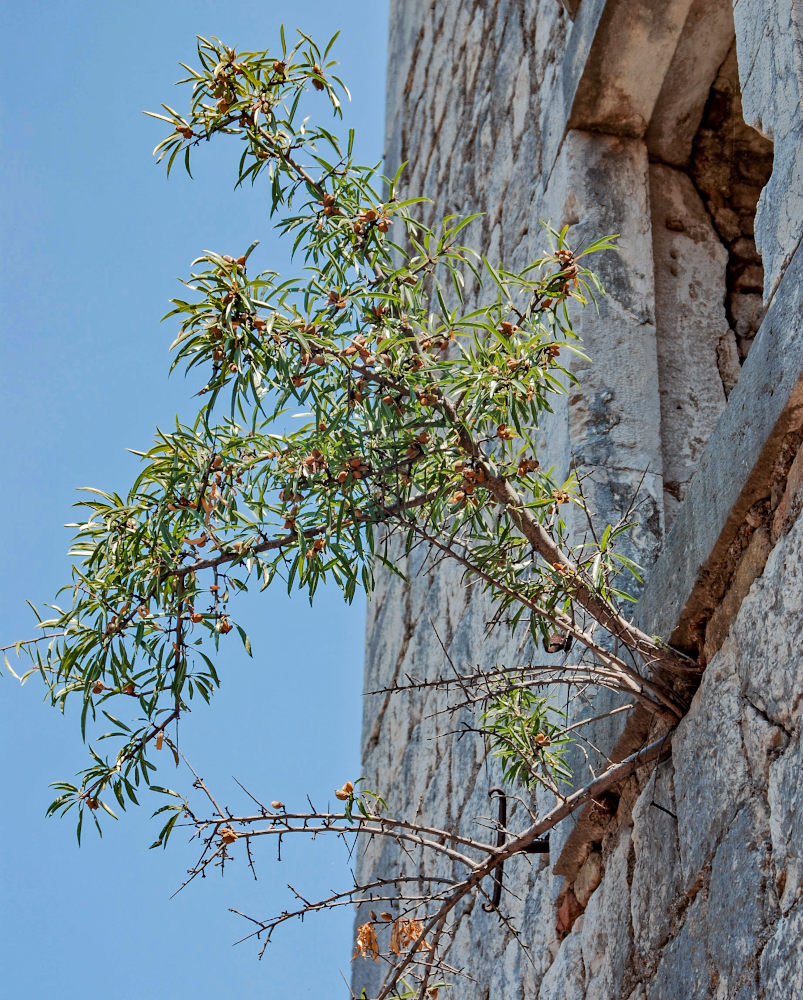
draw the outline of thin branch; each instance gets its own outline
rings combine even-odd
[[[383,985],[375,1000],[386,1000],[411,962],[421,944],[433,930],[457,904],[500,864],[516,854],[525,852],[531,844],[557,825],[562,820],[592,799],[631,775],[639,768],[670,754],[672,750],[667,738],[663,737],[612,766],[587,785],[571,794],[542,819],[533,824],[525,831],[509,841],[504,847],[494,851],[465,878],[426,925]]]

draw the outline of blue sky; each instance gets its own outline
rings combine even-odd
[[[193,257],[204,248],[240,254],[254,237],[263,240],[260,263],[282,270],[287,256],[272,245],[265,192],[233,190],[231,150],[203,150],[191,181],[177,171],[168,183],[149,153],[164,133],[140,111],[183,100],[171,86],[193,54],[195,34],[216,35],[238,48],[272,48],[281,22],[323,39],[343,29],[335,54],[355,99],[347,112],[364,162],[381,158],[387,20],[386,3],[378,0],[297,0],[293,3],[120,2],[29,3],[4,9],[4,95],[2,99],[2,329],[0,376],[3,439],[1,643],[32,634],[32,619],[23,601],[48,602],[68,576],[67,552],[75,486],[126,489],[137,463],[124,449],[148,446],[156,423],[169,424],[176,411],[187,413],[194,385],[166,377],[173,327],[158,322]],[[76,725],[44,705],[35,679],[21,691],[8,675],[0,681],[0,786],[4,850],[0,859],[0,992],[17,998],[96,997],[346,996],[339,973],[349,974],[352,913],[328,914],[280,929],[261,963],[252,945],[230,946],[246,930],[228,905],[258,916],[278,912],[290,903],[287,881],[310,895],[346,885],[349,876],[342,848],[287,843],[280,865],[265,851],[256,884],[241,864],[170,899],[193,855],[175,836],[166,852],[146,850],[156,830],[145,809],[108,825],[102,842],[91,833],[77,849],[72,821],[45,820],[50,781],[71,776],[85,761]],[[222,663],[223,688],[209,710],[198,707],[184,725],[185,749],[200,772],[233,807],[238,801],[232,774],[266,798],[301,804],[306,792],[323,801],[335,787],[358,775],[364,605],[345,606],[337,592],[322,592],[314,608],[280,594],[255,595],[243,610],[254,647],[253,662],[230,646]]]

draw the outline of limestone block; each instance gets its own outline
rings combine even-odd
[[[514,940],[509,940],[506,947],[489,966],[486,981],[490,996],[503,997],[513,997],[522,995],[524,972],[527,965],[527,960],[520,943]]]
[[[628,859],[631,848],[629,830],[622,830],[618,844],[607,860],[604,880],[590,899],[584,915],[582,929],[582,948],[586,979],[586,1000],[608,1000],[619,995],[633,949],[633,931],[630,915],[630,897],[628,879]]]
[[[604,872],[601,852],[593,850],[582,866],[574,882],[573,889],[579,904],[584,909],[587,905],[593,893],[600,883]]]
[[[682,167],[688,162],[711,84],[732,43],[733,35],[733,16],[731,0],[693,0],[681,35],[662,85],[645,138],[651,153],[663,162]]]
[[[603,524],[615,519],[636,497],[641,532],[626,541],[639,562],[648,565],[655,554],[662,530],[660,419],[655,334],[652,315],[653,283],[646,150],[640,142],[573,131],[566,135],[545,196],[545,207],[554,224],[572,224],[571,239],[584,241],[608,232],[621,232],[621,254],[603,255],[595,262],[609,295],[600,302],[600,316],[587,309],[578,319],[578,329],[593,363],[577,362],[574,366],[582,383],[569,395],[569,433],[573,458],[582,473],[592,472],[584,482],[584,492],[590,508]],[[584,524],[571,524],[577,534],[587,530]],[[588,734],[593,742],[600,742],[601,731]],[[612,740],[602,740],[603,750],[612,745]]]
[[[759,0],[735,0],[734,11],[739,66],[745,120],[775,143],[775,158],[772,176],[760,199],[756,216],[756,242],[763,258],[765,271],[765,300],[772,294],[784,269],[801,238],[803,211],[803,119],[801,109],[801,48],[803,41],[799,17],[793,17],[793,0],[779,0],[769,4]]]
[[[546,863],[546,859],[535,860],[540,857],[534,855],[529,873],[517,888],[523,891],[526,884],[530,885],[518,925],[522,941],[530,943],[529,956],[522,955],[520,994],[513,991],[510,996],[519,996],[536,999],[543,979],[559,950],[559,943],[555,932],[554,913],[551,890],[552,878],[547,867],[539,867]]]
[[[728,330],[720,339],[717,345],[717,366],[726,398],[728,397],[738,381],[741,373],[741,368],[738,348],[734,334],[732,330]]]
[[[576,130],[572,130],[566,135],[545,195],[545,203],[556,226],[567,223],[578,228],[571,233],[574,239],[594,239],[605,234],[619,232],[619,252],[596,257],[594,266],[599,272],[610,299],[639,321],[651,321],[652,314],[653,279],[651,253],[651,227],[649,217],[648,165],[646,149],[643,142]],[[616,331],[609,330],[609,337],[617,336]],[[582,315],[589,316],[594,310],[588,310]]]
[[[513,124],[509,121],[505,121],[493,130],[492,148],[484,158],[488,170],[486,186],[486,194],[489,206],[499,206],[495,215],[501,219],[506,193],[513,174],[514,157],[513,152]],[[504,219],[504,227],[507,231],[510,220]]]
[[[803,894],[803,855],[800,848],[803,843],[803,750],[798,736],[783,754],[770,765],[770,776],[768,794],[773,857],[781,908],[785,913],[797,902]]]
[[[515,92],[519,67],[524,56],[523,38],[516,18],[505,0],[498,0],[496,15],[491,18],[491,34],[493,38],[492,48],[496,55],[489,78],[495,116],[501,120],[510,120],[511,100]],[[499,8],[504,1],[508,9],[503,13]],[[506,101],[504,105],[498,104],[500,100]]]
[[[465,51],[465,55],[469,71],[469,75],[466,82],[470,92],[474,91],[483,54],[486,49],[483,28],[484,13],[481,5],[474,5],[474,13],[467,31]]]
[[[655,295],[665,513],[669,527],[703,449],[726,402],[717,356],[719,345],[728,328],[724,307],[727,253],[711,223],[705,208],[686,173],[661,164],[650,166],[650,190],[654,233]]]
[[[739,338],[752,338],[759,326],[764,309],[762,297],[753,293],[732,295],[731,304],[731,313],[734,325],[734,331]],[[746,350],[739,353],[746,355]]]
[[[786,537],[777,544],[770,554],[763,574],[753,585],[731,630],[734,651],[738,651],[738,663],[747,699],[771,721],[790,731],[798,729],[803,688],[803,651],[799,640],[803,627],[803,521],[799,517]]]
[[[771,304],[742,371],[741,376],[699,462],[682,509],[668,537],[639,606],[639,619],[648,631],[673,636],[682,647],[692,642],[695,623],[710,614],[719,596],[717,589],[750,508],[765,495],[784,434],[799,421],[799,400],[803,353],[797,318],[801,313],[803,251],[795,255]],[[761,668],[761,660],[751,665],[751,671]]]
[[[787,744],[787,738],[782,729],[772,724],[748,702],[744,702],[744,713],[741,723],[741,736],[753,783],[758,788],[764,790],[768,787],[771,763],[778,757]]]
[[[769,818],[766,806],[758,797],[744,806],[733,821],[718,848],[713,861],[709,888],[707,932],[708,950],[721,982],[731,989],[742,979],[748,976],[767,934],[767,929],[779,916],[773,893],[768,891],[769,873]]]
[[[682,929],[663,952],[655,974],[647,985],[647,1000],[711,1000],[711,964],[705,948],[707,909],[704,897],[699,894],[687,911]]]
[[[689,10],[691,0],[663,0],[663,2],[623,3],[607,3],[584,69],[572,111],[571,125],[633,136],[642,136],[650,119]]]
[[[389,9],[389,47],[386,80],[386,131],[385,154],[387,164],[398,164],[401,160],[401,121],[405,113],[404,104],[404,88],[402,82],[407,80],[417,51],[416,41],[420,31],[427,0],[413,0],[413,3],[399,4],[391,3]]]
[[[734,18],[743,105],[746,121],[776,143],[796,127],[800,121],[799,90],[799,49],[802,41],[799,31],[792,18],[792,0],[776,0],[772,4],[760,0],[734,0]]]
[[[778,924],[774,934],[762,954],[760,968],[760,985],[766,1000],[784,1000],[790,998],[803,996],[803,949],[801,945],[803,938],[803,903],[798,903]]]
[[[679,725],[673,738],[673,762],[683,889],[687,890],[697,881],[700,872],[713,855],[717,844],[723,837],[739,807],[752,794],[748,778],[748,770],[739,733],[739,724],[742,712],[732,646],[729,639],[708,667],[688,714]]]
[[[566,889],[558,908],[556,924],[559,937],[562,937],[570,933],[576,921],[582,914],[583,910],[571,886]]]
[[[437,34],[439,38],[447,41],[452,50],[458,50],[463,46],[470,16],[470,5],[464,4],[447,3],[439,5],[440,20],[437,26]]]
[[[582,929],[581,922],[585,919],[581,917],[575,926],[575,931],[564,939],[556,958],[542,979],[537,996],[539,1000],[586,1000],[585,986],[586,979],[583,958],[583,952],[580,934]]]
[[[673,917],[672,906],[680,890],[680,866],[677,823],[673,815],[675,811],[674,791],[671,765],[666,763],[654,771],[633,809],[633,834],[634,863],[631,881],[631,916],[636,954],[644,961],[657,954],[670,935]]]

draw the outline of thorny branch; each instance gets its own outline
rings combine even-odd
[[[255,839],[266,836],[334,834],[342,838],[388,838],[399,844],[410,843],[432,856],[442,856],[459,869],[451,876],[422,874],[421,869],[414,875],[401,874],[372,880],[317,900],[309,900],[290,887],[300,906],[267,919],[259,919],[234,911],[256,926],[245,938],[264,938],[262,954],[275,928],[291,919],[350,903],[390,908],[378,915],[373,910],[363,929],[363,945],[358,941],[358,953],[364,958],[380,958],[377,930],[402,924],[416,932],[404,949],[384,955],[390,964],[388,974],[374,1000],[387,999],[414,965],[421,964],[418,996],[424,998],[432,970],[441,967],[440,939],[456,906],[476,894],[486,895],[480,884],[514,856],[530,854],[559,822],[642,768],[667,757],[672,751],[666,735],[605,770],[589,783],[562,798],[554,808],[517,833],[509,832],[500,818],[496,845],[388,816],[360,815],[350,812],[270,813],[265,807],[260,814],[238,814],[216,809],[213,817],[194,816],[191,825],[204,841],[204,852],[190,872],[191,877],[230,858],[236,844],[250,848]],[[492,904],[498,910],[501,900],[501,881],[495,882]],[[468,853],[456,851],[447,842],[459,843]]]
[[[419,199],[401,200],[397,183],[353,162],[351,146],[299,116],[305,88],[322,93],[338,117],[341,85],[323,52],[306,35],[289,51],[282,32],[280,54],[236,52],[215,39],[199,38],[189,114],[155,114],[172,130],[154,151],[169,166],[217,135],[243,141],[237,183],[267,175],[280,229],[304,256],[308,279],[280,283],[272,272],[248,277],[249,249],[239,257],[205,252],[185,283],[195,300],[172,300],[181,325],[172,365],[206,370],[196,424],[159,433],[127,498],[97,490],[81,505],[91,513],[77,528],[71,606],[38,623],[43,635],[2,647],[29,654],[55,705],[80,696],[82,737],[100,712],[114,723],[119,750],[107,760],[95,751],[78,784],[62,782],[50,813],[77,809],[79,838],[84,811],[112,810],[100,796],[111,791],[123,809],[143,786],[169,798],[158,844],[165,844],[175,826],[189,827],[204,847],[186,882],[230,860],[239,843],[254,874],[254,845],[287,836],[334,834],[353,848],[374,838],[391,839],[407,857],[439,857],[452,868],[451,876],[393,874],[313,901],[292,890],[299,905],[268,921],[250,919],[266,944],[276,926],[305,914],[357,903],[389,906],[358,929],[357,954],[389,963],[377,1000],[398,994],[405,977],[415,975],[419,1000],[438,995],[432,976],[452,971],[445,961],[456,907],[487,894],[482,881],[497,874],[489,902],[499,911],[504,861],[525,853],[562,819],[633,772],[670,752],[665,738],[607,769],[583,788],[564,795],[562,750],[595,717],[559,722],[544,688],[601,685],[631,699],[614,712],[643,708],[670,730],[683,715],[700,664],[639,629],[622,611],[618,576],[638,568],[613,545],[631,517],[597,531],[574,475],[562,483],[540,467],[534,428],[576,377],[559,355],[578,349],[569,310],[603,291],[581,258],[614,247],[608,237],[574,253],[563,232],[548,231],[551,250],[520,273],[497,268],[457,238],[472,218],[447,217],[436,230],[411,214]],[[278,802],[239,816],[222,806],[185,759],[208,806],[197,813],[181,795],[152,783],[150,751],[167,743],[177,763],[183,757],[176,733],[166,734],[198,694],[207,702],[218,685],[218,644],[237,627],[248,650],[250,642],[229,611],[229,596],[256,578],[265,587],[278,578],[312,596],[320,582],[333,578],[349,601],[360,586],[370,592],[376,563],[395,569],[394,538],[408,556],[420,545],[432,560],[451,560],[490,594],[494,621],[541,638],[546,652],[568,651],[573,639],[585,649],[577,663],[458,669],[446,678],[408,679],[381,692],[460,689],[460,700],[434,713],[485,708],[479,724],[463,731],[483,733],[511,776],[549,788],[557,805],[517,833],[496,822],[496,844],[388,813],[383,799],[347,783],[335,793],[345,811],[289,812]],[[590,520],[587,538],[575,545],[559,511],[571,502]],[[282,429],[286,407],[308,410],[310,423],[292,434]],[[126,722],[105,711],[112,698],[140,713]],[[232,391],[229,415],[216,416],[223,391]],[[383,953],[376,932],[390,937]]]

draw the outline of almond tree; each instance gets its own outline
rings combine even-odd
[[[169,315],[178,323],[172,364],[199,377],[200,410],[195,421],[158,434],[128,495],[88,490],[72,553],[76,560],[65,606],[39,622],[41,634],[14,646],[29,653],[57,708],[78,698],[90,759],[77,782],[60,782],[50,813],[75,813],[79,840],[84,819],[135,803],[146,788],[165,797],[157,844],[165,844],[176,824],[189,823],[203,845],[193,876],[226,859],[237,843],[248,852],[257,837],[323,833],[382,836],[451,858],[457,870],[452,879],[396,876],[358,887],[255,924],[263,938],[291,916],[372,899],[386,912],[359,928],[357,953],[390,962],[381,998],[404,989],[430,996],[448,970],[444,945],[453,908],[514,854],[530,851],[540,835],[588,799],[665,751],[665,740],[649,746],[569,795],[560,789],[570,776],[562,756],[574,735],[542,690],[557,683],[602,685],[624,693],[670,728],[681,718],[696,665],[635,626],[619,606],[626,595],[621,578],[639,570],[616,546],[629,524],[599,525],[580,544],[571,539],[563,513],[569,504],[586,509],[575,478],[563,482],[540,464],[534,441],[552,400],[576,380],[565,358],[581,352],[571,315],[602,290],[585,259],[614,246],[607,237],[575,253],[563,232],[545,229],[549,250],[521,271],[506,270],[461,244],[462,231],[477,217],[447,217],[433,228],[415,215],[423,199],[400,197],[400,170],[392,179],[352,160],[352,142],[303,117],[322,101],[337,120],[346,88],[332,72],[331,54],[304,35],[289,48],[282,33],[278,52],[235,52],[216,39],[198,38],[196,65],[186,68],[190,110],[154,114],[169,130],[154,152],[169,170],[180,159],[189,172],[195,150],[212,139],[239,142],[237,183],[268,183],[271,214],[304,266],[302,279],[249,273],[250,252],[200,255]],[[218,649],[235,632],[250,645],[236,614],[237,592],[281,583],[312,598],[321,582],[333,581],[350,601],[359,588],[371,592],[377,566],[396,572],[396,554],[419,545],[458,564],[487,591],[506,627],[529,630],[550,651],[582,649],[576,663],[556,667],[483,665],[479,672],[458,675],[463,704],[477,708],[477,723],[512,781],[543,784],[556,795],[555,809],[515,835],[502,828],[494,845],[392,816],[380,795],[347,785],[337,791],[344,811],[289,813],[281,803],[262,804],[251,814],[233,815],[195,776],[205,807],[157,783],[154,752],[166,745],[181,759],[175,724],[196,695],[208,701],[219,684]],[[89,741],[111,721],[104,755]],[[288,431],[286,414],[301,409],[308,422]],[[383,954],[376,934],[386,924],[390,938]]]

